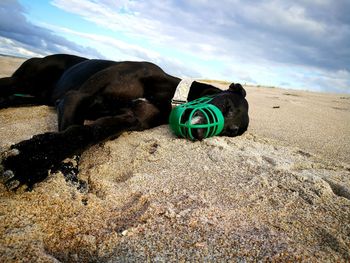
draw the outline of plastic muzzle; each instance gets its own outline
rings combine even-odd
[[[174,108],[171,113],[169,118],[169,122],[170,126],[173,131],[177,136],[194,140],[199,139],[194,136],[200,133],[204,135],[200,137],[206,138],[214,136],[219,135],[223,129],[224,125],[224,118],[222,112],[214,105],[209,103],[212,99],[212,97],[203,97],[187,103],[182,104]]]

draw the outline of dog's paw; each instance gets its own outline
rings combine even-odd
[[[7,159],[9,159],[13,156],[19,155],[19,151],[16,149],[12,149],[7,151],[6,151],[1,154],[1,161],[2,159],[0,166],[0,181],[5,184],[5,185],[8,189],[13,190],[19,187],[21,183],[17,180],[16,180],[14,171],[11,169],[5,164]]]
[[[6,187],[10,190],[14,190],[18,189],[21,185],[27,185],[30,189],[35,183],[44,179],[47,175],[47,170],[42,169],[37,166],[37,162],[33,162],[32,158],[28,158],[28,155],[13,147],[11,150],[4,153],[3,155],[1,164],[2,168],[2,180]]]
[[[45,179],[48,175],[48,171],[53,164],[55,159],[54,156],[54,152],[50,151],[49,141],[46,140],[50,134],[43,134],[41,135],[35,136],[31,139],[12,145],[10,150],[3,153],[1,165],[2,180],[9,189],[15,190],[22,185],[26,185],[30,188],[36,183]]]

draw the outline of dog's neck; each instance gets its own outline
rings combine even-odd
[[[208,84],[195,81],[192,79],[182,79],[177,86],[174,96],[172,100],[172,104],[182,104],[207,95],[217,94],[218,93],[223,91],[209,84]]]

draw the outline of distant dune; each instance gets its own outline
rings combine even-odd
[[[350,262],[349,218],[350,212],[350,96],[245,86],[250,107],[250,128],[243,136],[233,138],[223,137],[208,138],[200,142],[192,142],[174,137],[166,124],[147,131],[125,133],[117,139],[91,147],[82,155],[79,166],[81,179],[87,182],[88,190],[81,192],[73,185],[66,183],[62,174],[53,174],[45,181],[35,186],[34,191],[11,193],[0,183],[0,262],[32,262],[36,261],[55,262],[97,262],[192,261],[251,262],[260,261],[293,262],[297,261],[314,262]],[[53,110],[45,106],[0,109],[0,151],[5,151],[11,145],[39,133],[56,130],[56,116]],[[0,76],[9,76],[24,59],[0,57]],[[229,83],[215,82],[224,89]]]
[[[9,76],[17,69],[19,65],[23,63],[25,60],[24,58],[14,57],[2,55],[0,55],[0,63],[1,67],[0,72],[0,77],[4,77]]]

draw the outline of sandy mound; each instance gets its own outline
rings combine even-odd
[[[10,193],[0,183],[0,262],[86,262],[201,261],[321,261],[346,262],[350,260],[350,165],[346,153],[350,150],[346,142],[342,151],[337,153],[337,142],[343,137],[333,138],[335,147],[322,145],[325,139],[320,128],[322,119],[309,123],[301,117],[291,117],[292,113],[285,110],[292,103],[296,103],[297,113],[305,106],[312,93],[297,93],[299,97],[284,94],[289,90],[248,88],[252,120],[249,132],[237,138],[217,137],[195,143],[174,137],[166,125],[142,132],[125,133],[117,139],[97,145],[84,152],[80,161],[80,179],[87,181],[87,191],[81,192],[75,186],[65,182],[62,174],[55,174],[36,186],[32,192]],[[43,106],[0,110],[0,149],[4,150],[12,144],[42,132],[56,130],[56,116],[51,109]],[[305,117],[322,115],[323,107],[327,109],[332,100],[342,101],[339,95],[315,95],[317,107],[311,110],[312,114]],[[338,124],[348,136],[346,115]],[[297,130],[320,131],[312,138]],[[282,123],[282,119],[287,120],[296,119],[294,125]],[[340,106],[346,108],[347,100]],[[327,103],[319,103],[327,97]],[[337,134],[332,128],[328,132]]]
[[[74,186],[67,184],[61,174],[52,175],[44,182],[37,185],[32,192],[10,193],[2,186],[0,204],[1,217],[0,230],[1,236],[0,253],[5,261],[13,259],[28,261],[40,259],[44,261],[119,261],[141,261],[149,259],[162,261],[175,260],[218,260],[239,259],[290,260],[303,259],[340,261],[349,259],[350,179],[349,165],[330,163],[297,148],[285,147],[274,141],[249,133],[237,138],[216,137],[193,143],[173,136],[166,125],[150,131],[126,133],[117,139],[91,148],[82,155],[80,167],[80,177],[88,183],[88,191],[81,193]],[[13,118],[5,124],[16,129],[11,137],[11,143],[28,137],[34,130],[27,130],[25,125],[19,125],[17,119]],[[32,107],[32,112],[48,123],[55,123],[55,115],[45,107]],[[2,110],[1,116],[23,116],[28,112],[28,108]],[[37,132],[51,130],[44,126],[39,126]]]

